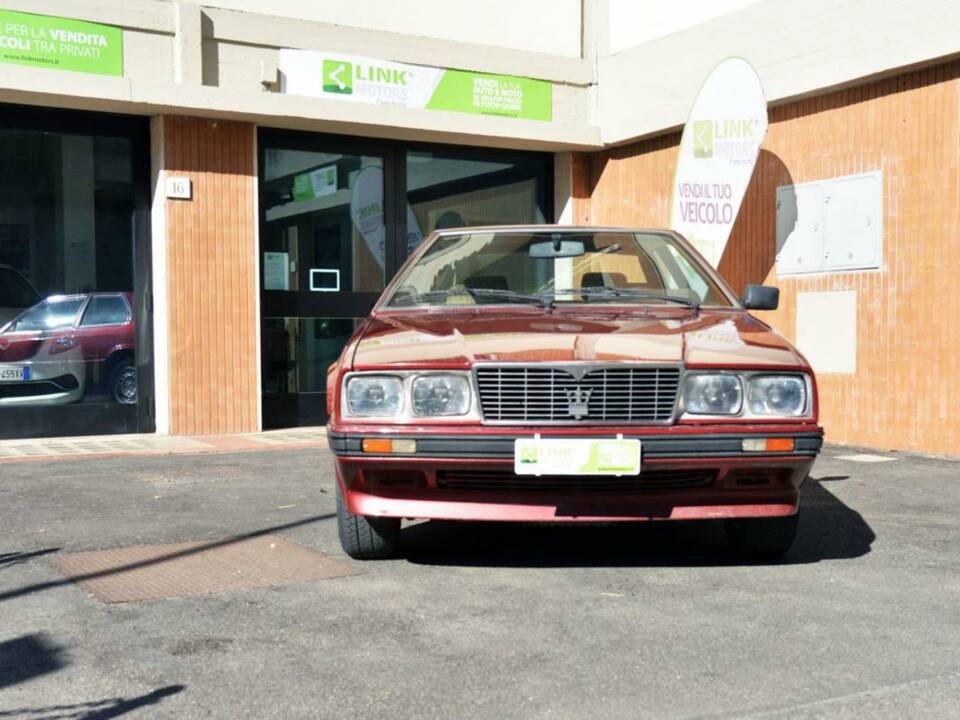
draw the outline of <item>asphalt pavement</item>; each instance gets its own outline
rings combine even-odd
[[[842,459],[853,452],[830,448],[821,458],[804,490],[799,540],[782,563],[742,563],[728,553],[720,526],[713,523],[558,527],[421,523],[404,529],[405,559],[358,564],[342,555],[337,542],[331,461],[326,449],[33,462],[0,467],[0,718],[194,718],[395,717],[440,718],[705,717],[960,717],[960,462],[897,456],[883,463]],[[231,538],[272,532],[359,570],[360,574],[203,596],[106,605],[63,578],[51,563],[60,553]]]

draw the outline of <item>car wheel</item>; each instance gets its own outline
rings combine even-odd
[[[797,532],[799,513],[784,517],[740,519],[725,521],[725,529],[728,540],[732,548],[737,554],[747,557],[772,559],[782,556],[792,546]]]
[[[109,384],[110,397],[117,403],[131,405],[137,403],[137,370],[132,360],[122,360],[113,370],[110,375]]]
[[[401,522],[400,518],[376,518],[359,515],[350,512],[342,495],[339,482],[336,482],[336,489],[338,532],[342,548],[351,558],[363,560],[392,558],[398,556]]]

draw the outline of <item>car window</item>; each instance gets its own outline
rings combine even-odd
[[[124,297],[118,295],[114,296],[94,296],[88,305],[80,326],[118,325],[128,323],[131,317],[129,308]]]
[[[405,270],[387,307],[446,305],[499,304],[548,298],[558,305],[584,303],[673,304],[679,299],[708,306],[731,307],[731,301],[694,256],[670,233],[636,233],[623,231],[481,230],[437,237],[416,262]]]
[[[19,273],[10,268],[0,268],[0,307],[15,308],[28,308],[37,303],[40,299],[39,295]]]
[[[24,331],[45,331],[60,330],[72,327],[84,300],[83,298],[67,298],[63,299],[46,301],[22,314],[11,326],[10,330],[19,332]]]

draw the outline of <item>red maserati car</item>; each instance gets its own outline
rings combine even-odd
[[[747,555],[773,557],[788,551],[797,530],[800,488],[821,448],[815,377],[807,361],[790,343],[747,311],[777,308],[778,290],[752,284],[740,299],[683,237],[665,230],[541,226],[449,229],[432,234],[406,263],[328,372],[329,440],[336,464],[339,535],[345,552],[358,559],[387,558],[399,553],[401,519],[567,522],[723,519],[732,548]]]

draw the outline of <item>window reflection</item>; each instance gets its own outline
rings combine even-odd
[[[266,318],[264,325],[264,354],[263,389],[266,394],[320,393],[326,391],[326,373],[329,366],[336,361],[359,321],[355,319],[333,318]]]
[[[545,219],[541,194],[545,185],[545,166],[543,161],[531,156],[511,160],[467,158],[455,151],[448,153],[412,151],[407,153],[407,167],[408,229],[406,250],[409,255],[432,230],[472,226],[544,223]]]
[[[121,406],[137,404],[137,374],[132,295],[134,276],[132,219],[136,203],[134,179],[134,141],[130,138],[0,128],[0,437],[19,425],[20,412],[28,408],[75,405],[80,409],[70,414],[70,427],[59,428],[60,414],[29,421],[46,423],[37,434],[72,434],[90,409],[88,432],[136,429],[136,418]]]
[[[262,240],[263,286],[265,290],[312,292],[378,292],[384,288],[386,256],[385,241],[383,160],[379,157],[350,155],[273,148],[264,151],[265,160],[263,198],[266,222]]]

